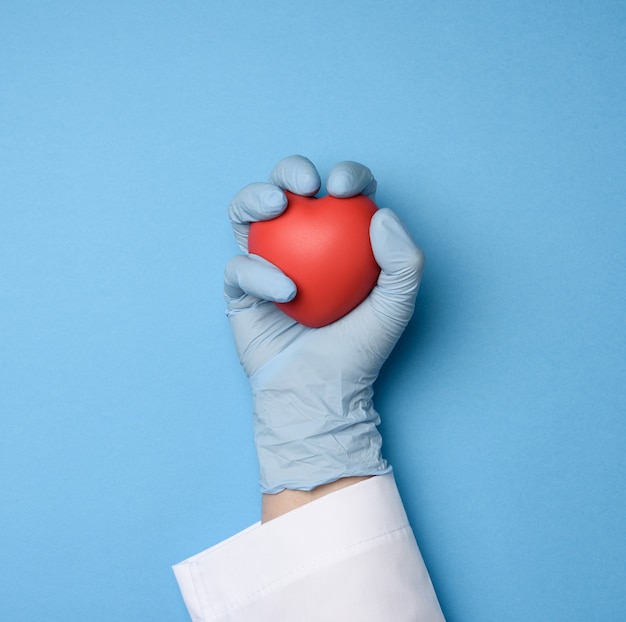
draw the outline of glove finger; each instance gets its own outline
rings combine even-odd
[[[328,175],[327,186],[328,193],[339,198],[345,198],[354,196],[359,194],[363,194],[373,200],[376,192],[377,183],[370,169],[359,163],[351,161],[344,161],[336,164],[330,171]]]
[[[232,225],[235,237],[239,246],[243,251],[247,253],[249,226],[251,222],[262,221],[277,217],[284,211],[287,205],[287,198],[281,189],[272,184],[258,182],[247,185],[235,195],[228,208],[228,215]]]
[[[271,263],[256,255],[237,255],[230,260],[225,268],[224,281],[224,294],[228,304],[229,311],[239,310],[251,307],[262,301],[285,302],[292,300],[296,293],[296,287],[293,281]]]
[[[384,320],[385,325],[390,324],[401,332],[411,318],[424,266],[424,256],[422,250],[418,248],[397,216],[390,209],[379,209],[373,217],[370,226],[370,235],[374,256],[381,269],[378,281],[368,299],[370,305],[376,314]]]
[[[270,175],[270,182],[281,189],[286,190],[302,196],[313,196],[319,191],[321,184],[321,180],[318,171],[311,161],[302,156],[296,155],[292,155],[282,160],[275,166]]]

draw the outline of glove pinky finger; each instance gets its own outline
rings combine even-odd
[[[230,308],[243,308],[252,306],[259,301],[288,302],[296,295],[296,287],[293,281],[275,266],[261,257],[254,255],[237,255],[230,260],[226,266],[224,276],[224,294]]]

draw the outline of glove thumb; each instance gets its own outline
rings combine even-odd
[[[370,224],[370,237],[374,256],[381,269],[377,283],[369,297],[369,301],[373,310],[386,323],[390,323],[401,332],[412,316],[424,266],[424,254],[415,243],[397,216],[390,209],[384,208],[377,211]]]

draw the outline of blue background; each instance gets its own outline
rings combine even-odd
[[[326,173],[336,160],[353,159],[369,164],[379,180],[378,204],[396,209],[426,252],[428,263],[414,320],[376,384],[386,450],[446,616],[450,622],[626,620],[625,372],[626,4],[606,1],[349,2],[62,2],[2,1],[0,14],[0,620],[183,621],[188,619],[169,566],[257,521],[259,509],[248,387],[232,346],[221,297],[222,265],[236,251],[224,210],[241,185],[265,178],[276,161],[292,152],[307,155]]]

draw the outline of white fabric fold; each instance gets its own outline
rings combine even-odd
[[[392,474],[374,477],[326,496],[262,525],[258,523],[213,547],[172,567],[193,622],[313,622],[357,620],[361,622],[442,622],[444,618],[409,523]]]

